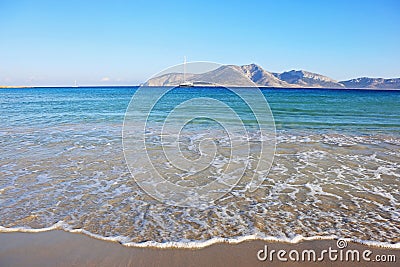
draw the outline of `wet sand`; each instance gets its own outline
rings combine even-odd
[[[367,246],[353,243],[349,243],[346,249],[357,249],[361,252],[368,249],[372,251],[371,260],[376,254],[395,255],[397,263],[368,262],[362,261],[358,262],[330,261],[326,259],[321,262],[279,262],[276,257],[272,261],[258,261],[257,252],[267,244],[269,250],[279,250],[283,249],[287,251],[294,250],[315,249],[317,252],[330,247],[337,249],[336,240],[307,241],[296,244],[290,244],[274,242],[256,241],[248,241],[237,244],[216,244],[200,249],[178,249],[174,248],[166,249],[125,247],[118,243],[99,240],[80,234],[69,233],[59,230],[37,233],[0,233],[0,266],[4,267],[9,266],[117,266],[396,266],[400,260],[400,249],[386,249]]]

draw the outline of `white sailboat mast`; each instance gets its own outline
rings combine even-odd
[[[185,84],[186,80],[186,56],[184,56],[183,72],[183,81]]]

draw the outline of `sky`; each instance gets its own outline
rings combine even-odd
[[[344,80],[363,76],[389,78],[400,77],[400,1],[395,0],[369,1],[334,0],[318,1],[292,1],[288,0],[274,1],[207,1],[118,1],[89,1],[0,0],[0,85],[73,85],[76,79],[79,85],[132,85],[145,81],[153,75],[170,66],[182,63],[184,56],[190,61],[210,61],[225,64],[260,64],[266,71],[279,72],[295,69],[301,69],[322,74],[337,80]]]

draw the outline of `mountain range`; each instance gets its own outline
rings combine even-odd
[[[191,82],[198,85],[207,84],[217,84],[223,86],[248,86],[252,84],[256,86],[267,87],[302,88],[335,88],[382,89],[400,89],[400,78],[387,79],[381,78],[371,78],[365,77],[342,81],[338,81],[323,75],[302,70],[293,70],[281,73],[275,73],[264,70],[261,66],[254,64],[240,66],[236,65],[225,65],[211,71],[205,73],[199,74],[186,73],[185,78],[185,82]],[[183,73],[168,73],[148,80],[144,85],[147,86],[177,86],[183,82]]]

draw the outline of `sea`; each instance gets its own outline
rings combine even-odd
[[[274,121],[274,156],[268,170],[264,172],[257,190],[251,192],[245,184],[240,182],[209,205],[199,207],[168,204],[146,192],[134,177],[146,174],[146,168],[130,168],[124,153],[123,132],[126,111],[138,87],[47,87],[43,88],[9,88],[0,90],[0,232],[37,232],[57,229],[89,235],[96,238],[119,242],[125,246],[146,247],[203,247],[218,242],[235,243],[251,239],[297,242],[302,240],[344,238],[369,245],[400,248],[400,90],[354,90],[261,88],[261,93],[268,102]],[[187,100],[216,98],[219,102],[227,103],[248,129],[257,126],[257,119],[251,116],[252,109],[243,108],[224,88],[212,87],[171,88],[166,100],[155,106],[148,118],[151,122],[162,122],[172,109]],[[185,157],[194,160],[201,156],[201,143],[204,138],[221,147],[217,160],[210,171],[216,174],[223,172],[230,156],[223,127],[214,121],[202,118],[190,121],[182,131],[181,149]],[[153,156],[153,164],[160,170],[173,176],[178,174],[165,157]],[[157,154],[161,134],[150,127],[146,131],[146,139],[151,141],[150,150]],[[184,177],[170,181],[177,183],[207,182],[208,175]],[[131,147],[131,157],[144,159],[143,152]],[[245,167],[246,173],[257,167],[250,164]],[[195,113],[194,108],[180,112]],[[252,94],[247,88],[241,88],[246,94]],[[158,88],[144,88],[150,93]],[[245,168],[238,163],[237,168]]]

